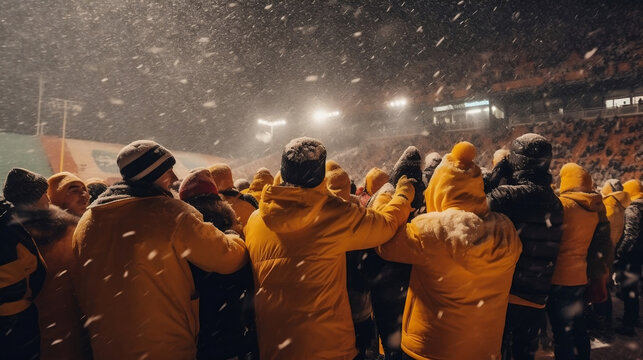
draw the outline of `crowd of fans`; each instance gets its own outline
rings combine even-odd
[[[372,142],[363,161],[386,158],[378,167],[362,167],[365,179],[354,182],[346,171],[344,158],[327,159],[326,146],[312,138],[294,139],[284,147],[278,173],[260,167],[251,180],[233,179],[231,167],[223,163],[195,169],[180,181],[173,172],[175,157],[159,143],[146,140],[136,141],[122,148],[116,160],[123,180],[109,186],[97,178],[84,181],[68,171],[47,178],[26,169],[14,168],[7,175],[0,204],[1,241],[0,286],[0,347],[3,357],[14,359],[331,359],[489,359],[533,359],[548,316],[557,359],[590,359],[590,334],[609,342],[613,335],[611,300],[612,292],[625,303],[625,312],[616,332],[633,337],[638,321],[643,185],[639,179],[617,178],[606,180],[598,192],[592,171],[566,159],[555,180],[550,171],[561,137],[577,137],[581,128],[573,123],[547,128],[551,140],[533,133],[517,136],[504,148],[478,156],[478,149],[494,145],[493,139],[472,133],[468,143],[449,133],[433,140],[434,149],[449,149],[423,157],[417,147],[408,145],[408,137],[393,140],[407,147],[401,151]],[[575,140],[576,148],[612,146],[603,122],[597,120],[592,128],[582,127],[588,142]],[[624,131],[635,124],[625,121],[612,127]],[[484,157],[491,159],[487,170],[477,164]]]

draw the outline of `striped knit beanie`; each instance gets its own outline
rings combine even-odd
[[[119,153],[117,157],[117,164],[123,179],[127,181],[138,182],[152,183],[159,178],[176,164],[176,160],[168,150],[156,142],[149,140],[139,140],[126,145]]]

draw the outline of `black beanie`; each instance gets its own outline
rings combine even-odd
[[[422,158],[418,149],[414,146],[409,146],[403,153],[395,164],[391,173],[389,182],[393,185],[396,186],[400,178],[405,175],[410,179],[415,179],[416,181],[414,185],[415,189],[415,198],[413,199],[412,206],[417,209],[421,207],[424,200],[423,195],[425,188],[422,178]]]
[[[290,140],[286,146],[282,155],[281,166],[281,175],[284,182],[305,188],[312,188],[318,186],[324,180],[325,174],[326,149],[322,143],[316,139],[305,137]]]
[[[46,178],[38,174],[22,168],[12,168],[8,174],[4,185],[3,192],[5,199],[14,204],[15,205],[26,205],[36,203],[47,191],[48,187],[48,183]]]
[[[512,141],[510,148],[510,153],[508,156],[508,161],[514,170],[543,170],[548,171],[552,157],[552,146],[543,136],[533,133],[529,133],[521,136]]]
[[[117,157],[117,164],[124,180],[134,182],[141,182],[152,183],[159,178],[176,164],[176,160],[168,150],[156,142],[148,140],[139,140],[126,145],[119,153]]]

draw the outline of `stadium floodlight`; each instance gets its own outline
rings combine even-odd
[[[268,121],[261,118],[260,117],[257,121],[258,124],[270,127],[270,138],[271,144],[272,144],[274,136],[274,127],[277,126],[282,126],[286,125],[286,121],[285,119],[281,119],[272,121]]]
[[[332,111],[318,110],[313,113],[313,119],[319,122],[332,118],[336,118],[340,116],[341,113],[338,111]]]
[[[401,109],[407,106],[408,102],[409,101],[405,98],[396,98],[396,99],[389,101],[387,104],[388,107],[394,109]]]

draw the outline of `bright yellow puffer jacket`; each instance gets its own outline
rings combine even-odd
[[[402,350],[414,359],[439,359],[468,360],[500,358],[500,351],[510,288],[515,267],[522,250],[522,245],[513,224],[505,215],[489,211],[486,202],[480,168],[472,162],[475,152],[473,145],[460,143],[444,157],[430,181],[425,195],[428,213],[418,216],[398,232],[393,240],[381,246],[377,251],[387,260],[413,264],[402,323]]]
[[[405,222],[410,212],[410,202],[413,198],[414,189],[411,183],[404,179],[400,183],[393,199],[380,212],[363,208],[330,194],[325,181],[314,188],[306,188],[283,186],[265,186],[258,211],[252,214],[244,231],[253,269],[255,285],[256,323],[261,359],[352,359],[357,355],[353,325],[346,287],[346,271],[345,252],[375,247],[392,238],[399,226]]]
[[[566,286],[576,286],[588,284],[587,270],[588,266],[587,261],[588,251],[599,221],[599,212],[603,211],[604,217],[604,208],[601,195],[593,192],[593,186],[590,174],[582,167],[574,163],[568,163],[562,167],[560,173],[561,181],[559,198],[563,206],[563,232],[558,256],[552,279],[552,284]]]
[[[610,224],[610,238],[613,245],[616,246],[622,235],[624,230],[624,212],[631,202],[629,194],[623,191],[612,191],[610,186],[606,183],[601,192],[603,198],[602,200],[606,210],[606,215]]]
[[[177,199],[161,196],[139,198],[132,197],[92,207],[84,213],[73,235],[74,255],[79,269],[75,272],[74,285],[81,309],[86,316],[85,325],[89,329],[94,360],[121,360],[154,359],[165,360],[194,359],[196,355],[196,342],[199,329],[199,302],[188,261],[206,271],[228,274],[239,270],[247,261],[247,251],[242,239],[237,236],[225,235],[209,223],[204,223],[202,215],[193,207]]]

